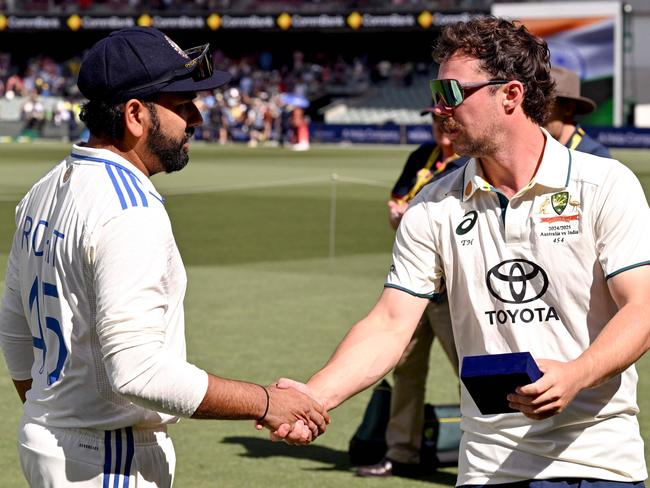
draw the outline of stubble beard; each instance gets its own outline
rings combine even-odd
[[[486,134],[481,137],[470,137],[467,133],[464,127],[452,118],[443,119],[442,126],[443,132],[451,132],[456,131],[456,136],[453,140],[454,149],[457,154],[464,156],[479,158],[494,154],[496,151],[496,144],[492,134],[496,133],[491,123],[484,132]]]

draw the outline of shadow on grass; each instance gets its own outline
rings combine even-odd
[[[353,471],[347,452],[334,449],[316,444],[307,446],[292,446],[282,443],[276,443],[256,437],[232,436],[223,439],[222,443],[231,444],[239,444],[247,450],[242,456],[252,458],[267,458],[280,456],[315,461],[327,465],[313,469],[317,471]],[[452,486],[456,483],[456,474],[441,471],[416,478],[419,480]]]

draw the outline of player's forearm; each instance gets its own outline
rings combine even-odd
[[[587,350],[573,362],[575,367],[579,368],[583,373],[581,376],[584,383],[584,389],[600,385],[623,371],[639,359],[650,347],[650,318],[647,305],[639,303],[628,303],[618,311]]]
[[[235,420],[258,419],[264,415],[266,409],[267,397],[263,387],[256,384],[226,379],[209,374],[207,391],[202,401],[192,416],[193,418]]]
[[[366,318],[354,326],[342,342],[326,365],[310,379],[307,384],[327,410],[334,408],[350,397],[375,383],[386,375],[395,365],[400,358],[411,334],[405,333],[403,329],[386,324],[375,323],[372,318]]]

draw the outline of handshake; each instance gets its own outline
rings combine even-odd
[[[329,422],[330,418],[324,405],[316,399],[307,385],[285,378],[281,378],[274,384],[266,388],[268,395],[267,411],[256,423],[256,427],[259,431],[265,427],[270,430],[270,437],[274,442],[283,441],[289,444],[304,445],[311,443],[320,435],[324,433]]]

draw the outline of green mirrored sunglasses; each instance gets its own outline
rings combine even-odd
[[[508,80],[497,79],[478,82],[462,83],[455,79],[438,79],[434,80],[430,80],[430,87],[433,99],[435,105],[440,104],[448,108],[453,108],[459,106],[464,100],[468,96],[475,91],[489,85],[503,84],[508,83]]]

